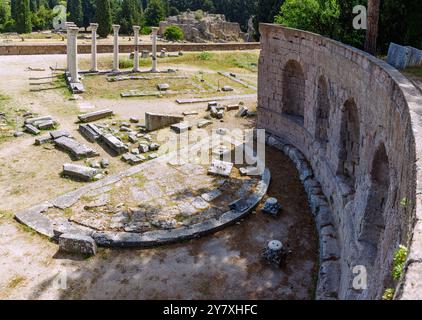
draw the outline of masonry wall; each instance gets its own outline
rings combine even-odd
[[[396,298],[422,298],[422,254],[421,199],[417,192],[420,188],[421,148],[422,143],[416,144],[421,133],[421,121],[422,97],[420,92],[396,70],[385,63],[361,51],[315,34],[304,32],[275,25],[261,24],[261,54],[259,62],[258,99],[258,128],[263,128],[283,141],[299,149],[307,158],[331,208],[339,251],[340,272],[337,291],[339,299],[379,299],[386,288],[394,287],[397,283],[391,280],[392,257],[400,244],[410,247],[410,255],[406,265],[406,272],[396,289]],[[353,281],[364,270],[359,266],[364,266],[367,273],[367,289],[355,289]]]
[[[165,47],[168,52],[187,51],[216,51],[239,50],[254,50],[260,47],[259,43],[252,42],[248,43],[234,42],[232,43],[177,43],[157,44],[157,50],[159,51]],[[66,54],[66,44],[8,44],[6,45],[0,45],[0,55],[27,55],[50,54]],[[97,53],[113,53],[113,45],[99,44],[97,47]],[[78,53],[85,54],[91,52],[91,44],[78,44]],[[134,51],[134,45],[122,44],[119,47],[119,53],[129,53]],[[143,44],[139,46],[139,50],[151,50],[151,44]]]

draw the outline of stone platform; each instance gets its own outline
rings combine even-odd
[[[115,175],[91,184],[16,214],[14,218],[40,233],[57,241],[62,234],[80,235],[82,238],[91,237],[98,246],[115,247],[143,247],[180,241],[200,236],[220,229],[237,221],[250,212],[259,202],[265,194],[270,180],[270,173],[266,168],[261,175],[251,176],[242,176],[235,165],[229,177],[211,176],[206,173],[210,164],[195,164],[182,157],[189,152],[179,151],[142,164]],[[230,210],[229,205],[238,199],[248,204],[240,210]],[[203,150],[199,143],[188,150]]]

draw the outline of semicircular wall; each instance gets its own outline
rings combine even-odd
[[[299,149],[312,167],[314,177],[319,181],[332,213],[339,250],[339,261],[340,268],[336,290],[340,299],[379,299],[386,288],[396,286],[391,277],[391,270],[394,253],[401,243],[410,248],[404,275],[396,289],[396,298],[422,298],[422,225],[421,194],[422,143],[414,143],[422,139],[422,97],[418,89],[396,70],[384,62],[359,50],[319,35],[269,24],[260,24],[261,52],[259,63],[258,96],[258,126],[285,143]],[[362,272],[366,272],[367,285],[361,282],[359,276],[365,276]]]

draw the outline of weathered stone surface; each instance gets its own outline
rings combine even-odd
[[[165,83],[162,83],[157,85],[157,89],[161,91],[166,91],[170,88],[169,84]]]
[[[49,133],[52,139],[54,140],[64,136],[67,137],[71,137],[70,133],[66,131],[62,130],[56,130],[54,131],[50,131]]]
[[[79,131],[83,137],[84,136],[89,142],[95,142],[101,136],[102,132],[95,124],[83,124],[79,125]]]
[[[185,122],[179,122],[181,123],[174,124],[170,126],[171,129],[177,133],[179,133],[179,134],[187,131],[190,130],[191,127],[189,123]]]
[[[247,115],[248,109],[247,107],[243,106],[242,106],[236,114],[236,117],[242,117]]]
[[[80,143],[74,139],[63,136],[59,138],[54,140],[55,145],[59,148],[64,150],[70,153],[73,158],[78,159],[82,159],[90,157],[94,157],[98,155],[96,151],[89,147]]]
[[[32,118],[25,119],[25,124],[30,124],[34,125],[34,123],[39,122],[48,121],[52,121],[53,119],[53,117],[49,115],[48,116],[44,116]]]
[[[109,109],[103,109],[105,110],[100,110],[88,113],[83,114],[78,116],[78,119],[82,122],[87,123],[85,122],[90,122],[105,118],[111,117],[113,115],[113,111]]]
[[[75,179],[85,181],[91,181],[98,172],[97,169],[79,165],[75,164],[65,163],[63,166],[63,175],[71,177]]]
[[[88,236],[84,235],[80,235],[72,233],[64,233],[59,238],[59,245],[60,251],[72,253],[77,253],[87,255],[95,255],[97,251],[97,247],[94,239]]]
[[[118,155],[120,155],[128,151],[128,149],[126,145],[119,139],[113,135],[111,134],[104,134],[102,135],[101,135],[99,140],[103,143],[115,153]]]
[[[38,135],[40,132],[41,131],[32,125],[30,124],[25,124],[25,126],[24,127],[27,132],[33,135]]]
[[[55,128],[56,123],[52,120],[45,120],[47,121],[42,121],[38,123],[37,124],[37,128],[41,130],[50,130]]]
[[[233,167],[233,163],[229,162],[226,162],[218,160],[213,160],[208,170],[208,173],[214,175],[219,175],[227,177],[229,176],[231,172]]]
[[[41,145],[52,142],[52,138],[49,136],[41,136],[43,137],[39,137],[35,139],[35,143],[34,144],[38,146]]]
[[[197,127],[199,128],[203,128],[213,123],[211,122],[213,121],[207,120],[202,120],[198,122]]]
[[[228,92],[229,91],[234,91],[233,87],[227,85],[222,87],[222,91]]]
[[[173,124],[179,123],[183,121],[183,116],[171,115],[152,113],[146,112],[145,115],[145,121],[146,128],[148,131],[152,131],[167,127]]]
[[[239,104],[230,104],[226,106],[226,110],[229,111],[238,110],[239,108]]]

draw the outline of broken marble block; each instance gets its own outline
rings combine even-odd
[[[218,119],[222,119],[224,116],[224,111],[223,110],[219,110],[216,115],[217,120]]]
[[[132,117],[128,120],[132,123],[139,123],[139,118],[135,117]]]
[[[226,176],[224,177],[229,177],[233,167],[233,163],[229,162],[222,161],[218,160],[213,160],[208,170],[208,174]]]
[[[51,136],[47,135],[49,136],[45,136],[39,137],[35,139],[35,143],[34,144],[38,146],[41,145],[52,142],[52,140]]]
[[[157,151],[159,149],[160,145],[157,143],[154,142],[149,145],[149,150],[152,151]]]
[[[202,120],[198,122],[197,127],[199,128],[203,128],[213,123],[211,122],[213,121],[207,120]]]
[[[53,119],[53,117],[49,115],[47,116],[43,116],[34,118],[30,118],[26,119],[24,123],[27,124],[31,124],[35,126],[37,125],[37,123],[45,121],[52,121]]]
[[[131,154],[132,153],[127,153],[123,155],[122,158],[123,161],[126,162],[131,165],[135,165],[140,163],[144,161],[145,161],[145,157],[137,155]]]
[[[75,139],[64,136],[54,140],[55,145],[59,148],[64,150],[70,153],[72,157],[79,160],[81,159],[98,156],[98,154],[96,151],[89,147],[76,141]]]
[[[102,142],[114,152],[118,155],[120,155],[128,151],[128,149],[126,145],[119,139],[113,135],[111,134],[104,134],[102,135],[101,135],[99,140]]]
[[[211,109],[211,107],[217,107],[218,104],[217,101],[210,101],[209,103],[208,101],[207,111],[210,111]]]
[[[265,202],[262,211],[263,213],[270,214],[274,216],[277,216],[282,207],[281,206],[278,202],[276,198],[272,197],[269,197]]]
[[[246,116],[248,112],[248,108],[244,106],[242,106],[236,114],[235,116],[237,117],[241,117]]]
[[[53,140],[57,139],[64,136],[70,138],[71,136],[69,132],[62,130],[57,130],[49,132],[50,135]]]
[[[49,130],[54,129],[56,125],[55,121],[51,120],[44,120],[46,121],[42,121],[38,123],[37,124],[37,128],[41,130]]]
[[[239,104],[229,104],[231,105],[227,105],[226,108],[227,111],[238,110],[239,108]]]
[[[158,90],[162,91],[166,91],[170,88],[169,84],[165,83],[161,83],[163,84],[158,84],[157,86]]]
[[[102,133],[100,129],[94,124],[80,124],[78,129],[82,136],[88,141],[93,143],[94,142],[100,137]]]
[[[86,181],[91,181],[98,172],[98,170],[94,168],[79,165],[75,164],[65,163],[63,166],[63,175],[66,176],[79,180]]]
[[[186,122],[179,122],[181,123],[174,124],[170,126],[171,129],[177,133],[179,133],[179,134],[187,131],[191,129],[191,126]]]
[[[78,119],[83,123],[95,121],[100,119],[107,118],[113,115],[113,111],[109,109],[103,109],[105,110],[100,110],[84,114],[78,116]]]
[[[182,112],[182,113],[184,116],[197,115],[199,114],[198,111],[184,111],[186,112]]]
[[[222,91],[226,92],[230,91],[234,91],[233,87],[227,85],[222,87]]]
[[[70,233],[63,233],[59,238],[59,250],[64,252],[81,254],[88,255],[95,255],[97,251],[97,247],[95,242],[93,238],[89,236],[80,234]]]
[[[142,143],[140,143],[139,146],[139,150],[141,153],[145,153],[149,152],[149,148],[148,144]]]
[[[25,124],[25,126],[24,127],[27,132],[33,135],[38,135],[40,132],[40,130],[35,127],[31,124]]]

